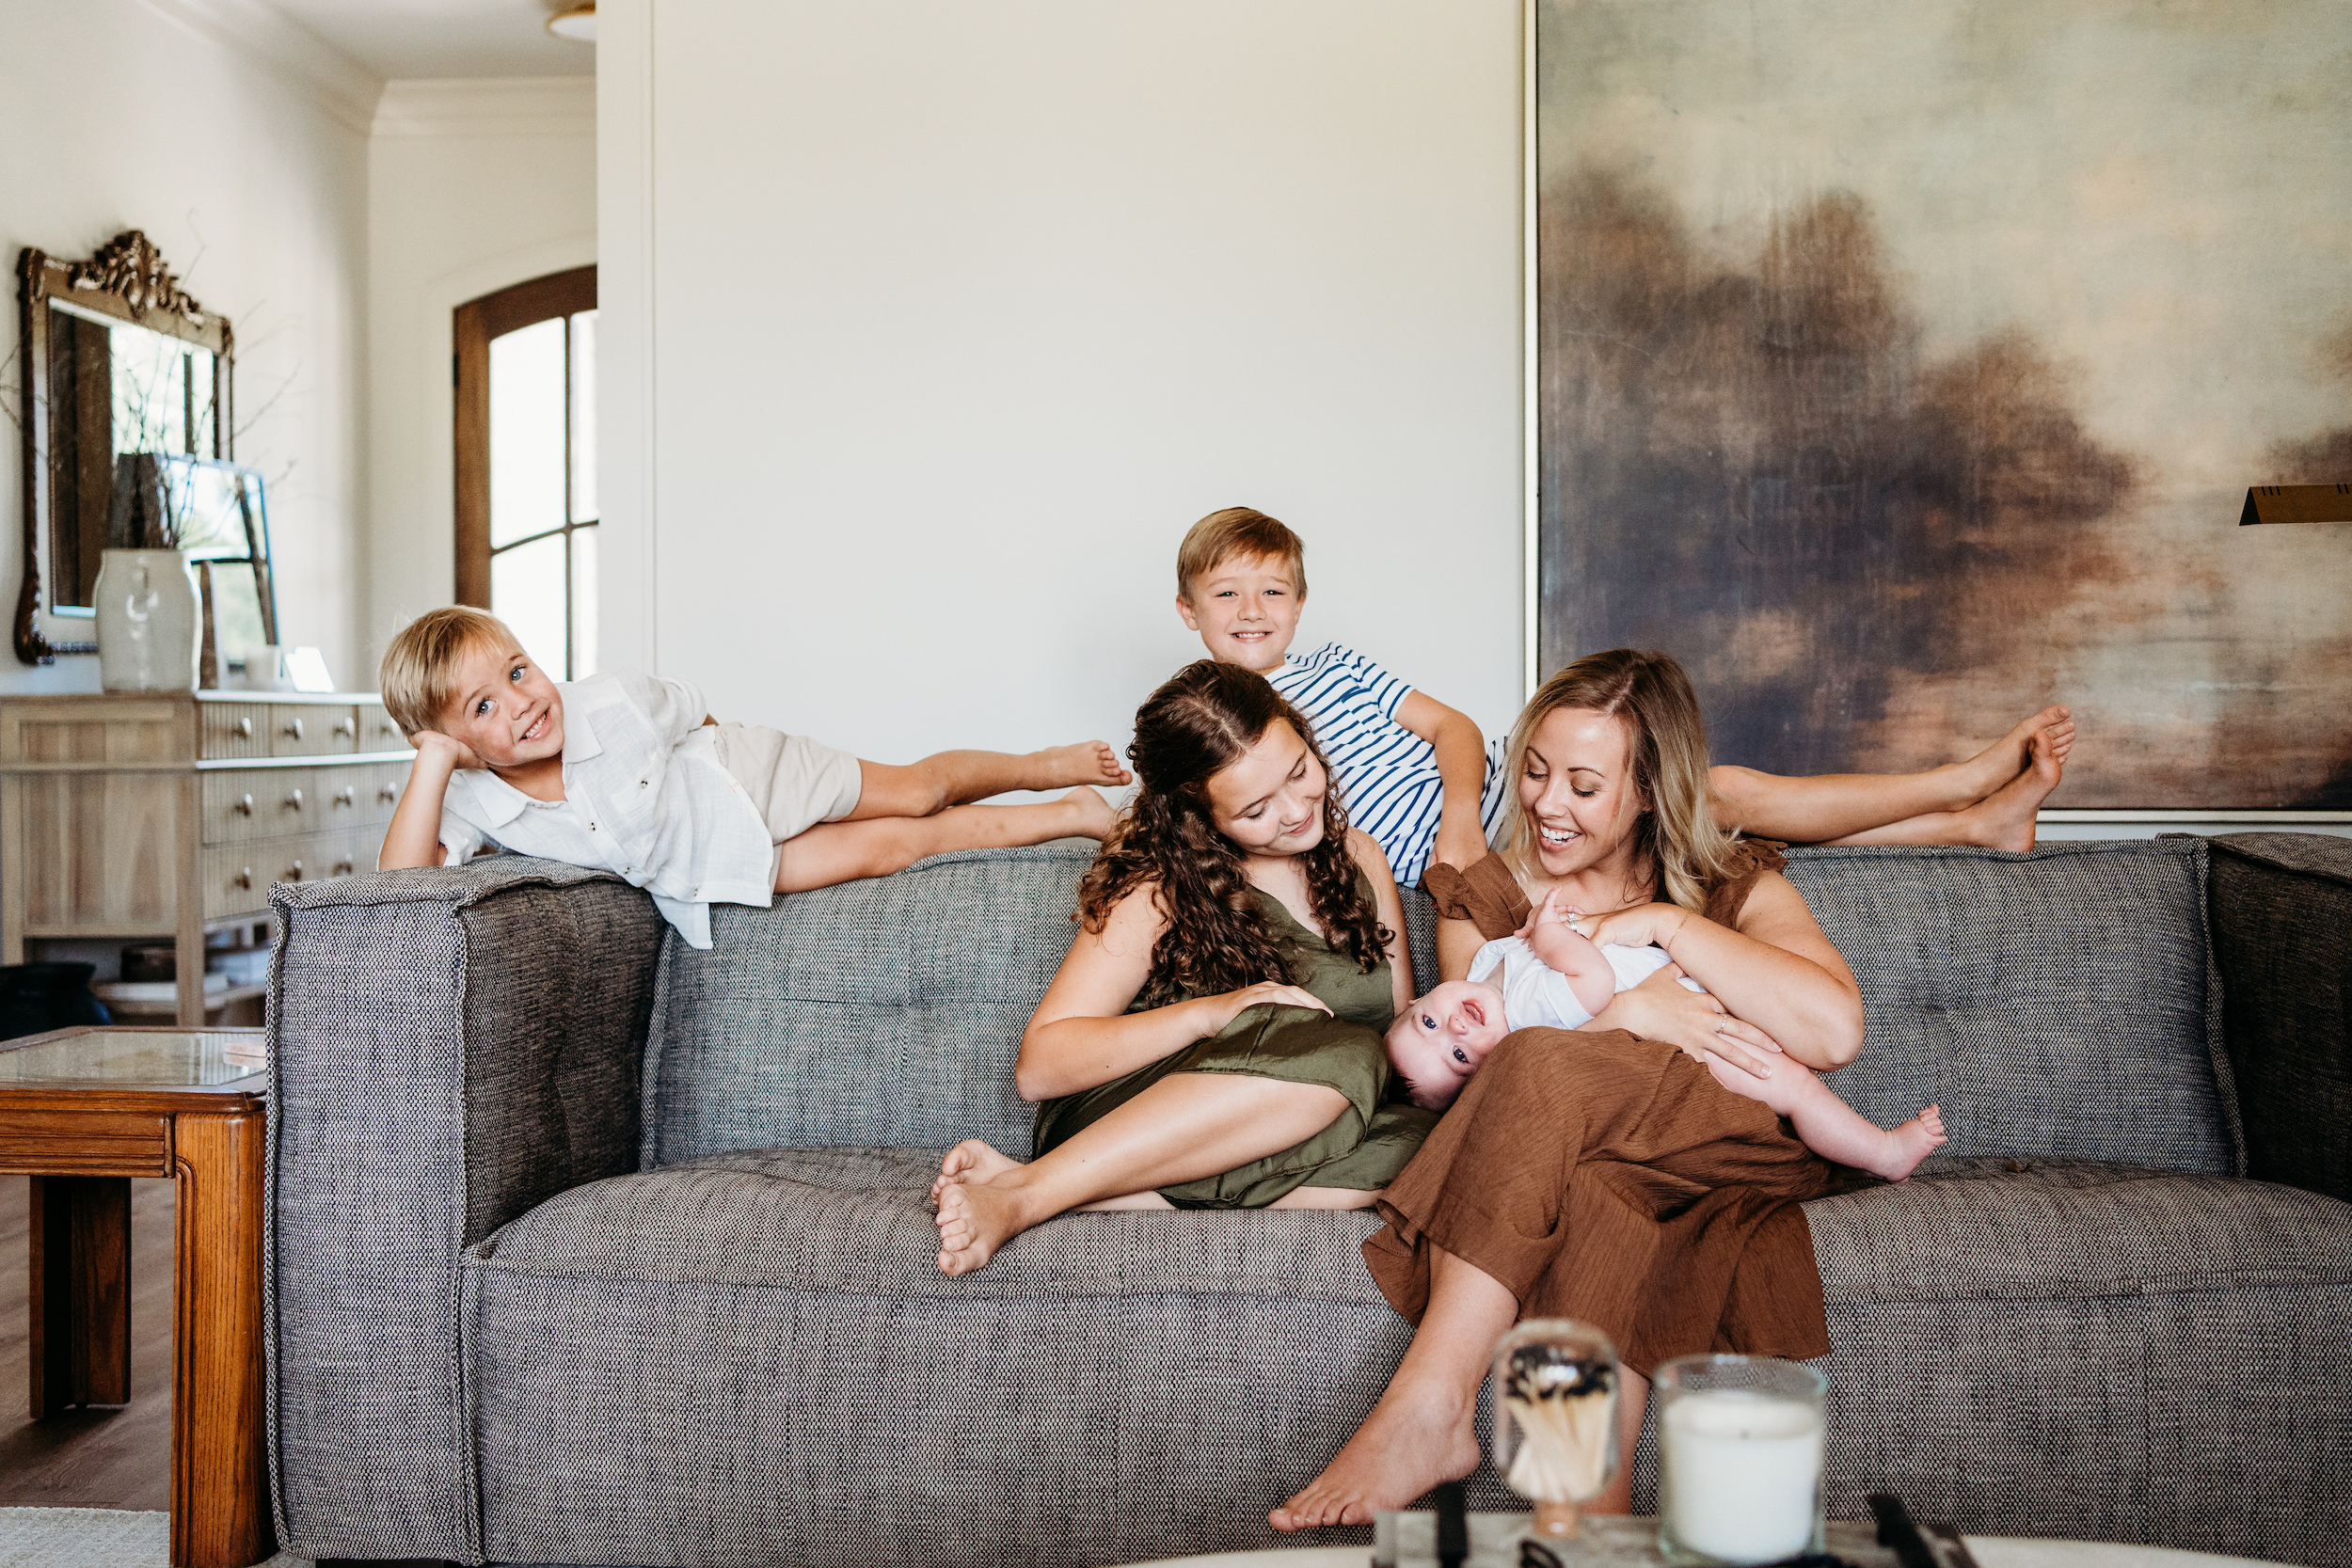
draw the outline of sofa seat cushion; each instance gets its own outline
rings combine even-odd
[[[1207,1212],[1090,1212],[1067,1215],[1015,1238],[978,1274],[952,1279],[936,1269],[937,1237],[927,1196],[943,1151],[927,1149],[785,1148],[741,1151],[584,1184],[557,1196],[515,1220],[474,1251],[474,1266],[629,1281],[697,1282],[865,1295],[977,1297],[1206,1294],[1265,1294],[1369,1305],[1383,1303],[1362,1262],[1360,1243],[1377,1226],[1368,1212],[1264,1211],[1241,1217]]]
[[[1979,1158],[1931,1162],[1909,1183],[1876,1186],[1805,1205],[1828,1298],[1833,1304],[1960,1300],[2028,1300],[2163,1294],[2211,1290],[2352,1286],[2352,1204],[2272,1183],[2082,1161]]]

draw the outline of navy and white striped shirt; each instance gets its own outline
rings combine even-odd
[[[1430,860],[1442,809],[1443,788],[1432,744],[1397,722],[1396,712],[1412,688],[1370,659],[1341,644],[1329,643],[1311,654],[1289,657],[1268,678],[1275,689],[1307,717],[1337,783],[1350,823],[1378,841],[1400,885],[1418,886]],[[1491,839],[1501,820],[1502,737],[1489,741],[1481,807],[1482,825]]]

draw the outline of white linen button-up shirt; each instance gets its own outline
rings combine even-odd
[[[688,682],[618,672],[557,685],[564,729],[562,772],[564,800],[537,802],[488,770],[460,769],[450,780],[438,835],[452,864],[462,864],[488,841],[516,852],[606,870],[650,893],[661,912],[694,948],[709,949],[709,904],[720,901],[767,908],[773,899],[774,847],[761,815],[740,784],[718,764],[703,695]]]

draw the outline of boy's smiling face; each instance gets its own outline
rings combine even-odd
[[[1264,673],[1279,667],[1295,634],[1303,602],[1291,563],[1279,557],[1236,555],[1221,560],[1192,583],[1175,603],[1187,627],[1200,634],[1210,655],[1216,660]]]
[[[443,714],[440,730],[468,747],[493,769],[513,768],[561,757],[564,738],[562,698],[552,680],[518,648],[483,642],[469,650],[459,660],[453,684],[455,695]]]

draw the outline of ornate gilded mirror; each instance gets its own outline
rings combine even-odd
[[[233,456],[232,333],[226,318],[205,311],[184,291],[143,232],[129,230],[85,261],[66,261],[28,247],[20,260],[20,350],[25,564],[15,628],[15,651],[26,664],[51,663],[58,653],[95,653],[93,594],[103,548],[154,546],[154,496],[164,510],[180,511],[220,480],[215,464]],[[251,552],[261,598],[268,602],[266,546]]]

